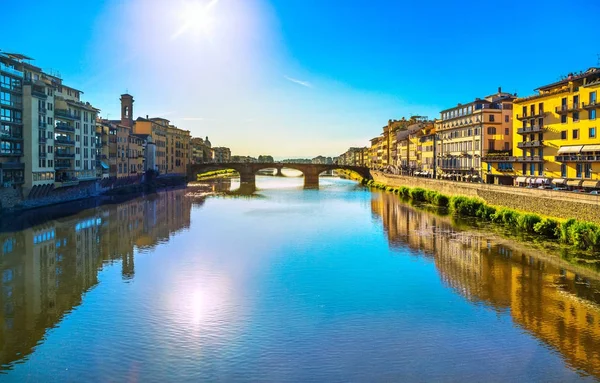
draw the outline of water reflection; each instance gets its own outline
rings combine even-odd
[[[43,338],[46,330],[57,325],[63,316],[81,303],[83,294],[98,284],[98,271],[106,263],[120,261],[122,266],[121,274],[124,280],[131,280],[135,274],[135,255],[138,251],[151,249],[159,244],[168,242],[172,235],[189,227],[191,206],[194,199],[185,198],[186,190],[177,190],[157,194],[116,205],[109,205],[85,211],[71,217],[58,219],[18,232],[0,234],[2,290],[0,297],[0,362],[3,368],[9,367],[11,363],[26,357]]]
[[[489,306],[501,312],[508,312],[516,324],[559,352],[570,365],[600,378],[600,283],[595,275],[584,269],[560,261],[556,255],[547,259],[524,247],[514,243],[508,244],[501,238],[495,238],[488,233],[456,230],[449,217],[443,217],[417,210],[399,201],[398,197],[387,193],[374,194],[371,204],[372,213],[381,218],[391,248],[409,247],[433,258],[440,277],[447,286],[471,301]]]

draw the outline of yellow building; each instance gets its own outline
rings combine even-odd
[[[536,95],[515,100],[514,116],[516,129],[513,146],[517,185],[552,183],[556,185],[564,185],[570,188],[600,188],[600,141],[597,130],[596,115],[598,109],[597,94],[600,87],[600,68],[591,68],[585,72],[570,75],[559,81],[538,88]]]
[[[190,149],[191,137],[189,131],[180,129],[173,125],[169,125],[166,130],[166,141],[165,139],[166,148],[165,152],[166,156],[166,162],[167,166],[166,173],[185,174],[187,173],[187,166],[189,165],[191,158],[191,147]]]
[[[381,145],[384,137],[378,136],[370,139],[371,145],[369,149],[370,168],[375,169],[379,169],[383,167],[382,159],[383,149]]]
[[[435,169],[435,127],[432,122],[422,129],[418,137],[417,149],[417,153],[419,157],[419,170],[421,176],[433,177]]]
[[[162,174],[167,173],[167,148],[166,144],[167,130],[169,126],[169,121],[161,118],[140,118],[135,119],[134,130],[134,134],[145,134],[150,135],[156,149],[155,152],[155,170]]]
[[[438,177],[464,181],[478,181],[482,179],[482,157],[488,158],[488,154],[500,151],[510,151],[512,144],[512,133],[513,101],[516,97],[511,94],[502,92],[499,87],[498,92],[482,99],[478,98],[471,102],[447,109],[440,113],[441,120],[438,124],[438,145],[436,149],[438,160]],[[512,177],[490,173],[485,181],[491,183],[512,183]]]

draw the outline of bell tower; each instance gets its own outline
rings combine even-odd
[[[133,127],[133,106],[134,100],[132,95],[128,94],[122,94],[120,99],[121,103],[121,124],[128,127]]]

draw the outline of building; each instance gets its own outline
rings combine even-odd
[[[382,143],[385,137],[381,136],[377,136],[370,140],[370,145],[368,159],[369,157],[370,167],[372,169],[381,169],[383,166],[382,156],[383,154],[383,148]]]
[[[433,129],[433,122],[429,121],[427,117],[419,116],[411,116],[409,120],[402,120],[403,124],[400,128],[396,130],[397,152],[398,167],[401,174],[414,174],[421,171],[420,137],[423,135],[423,131]]]
[[[91,181],[96,179],[96,134],[95,123],[98,110],[89,103],[81,101],[82,91],[65,85],[61,78],[44,72],[41,68],[30,64],[31,58],[20,54],[3,52],[0,56],[1,65],[2,135],[0,146],[0,163],[2,163],[1,183],[3,187],[22,185],[23,195],[27,196],[34,186],[51,185],[55,188],[77,185],[82,181]]]
[[[211,142],[209,140],[207,136],[205,140],[204,139],[197,137],[191,139],[191,147],[192,151],[191,158],[191,162],[195,164],[200,164],[212,162],[213,159],[212,154]]]
[[[231,162],[231,152],[229,148],[223,147],[214,147],[213,149],[212,147],[213,155],[213,161],[216,163],[226,163]]]
[[[167,166],[166,173],[181,174],[187,174],[187,168],[191,160],[190,143],[191,140],[190,131],[180,129],[170,124],[166,130],[166,138],[165,142],[166,146],[166,160]]]
[[[167,145],[166,147],[167,130],[169,127],[169,121],[161,118],[149,118],[144,118],[139,117],[134,121],[133,133],[139,135],[149,135],[154,146],[155,150],[155,156],[154,161],[155,165],[153,170],[155,170],[162,174],[167,173]]]
[[[553,183],[558,186],[564,186],[574,189],[580,188],[593,189],[600,188],[600,140],[597,129],[596,116],[600,106],[597,100],[600,83],[600,68],[592,68],[577,74],[572,73],[561,80],[536,89],[537,94],[515,100],[514,119],[518,128],[513,141],[514,164],[517,185]]]
[[[239,163],[254,163],[258,162],[256,158],[248,156],[244,156],[234,155],[235,156],[231,156],[230,162]]]
[[[512,111],[514,95],[504,92],[499,88],[497,93],[465,104],[459,104],[455,107],[440,111],[440,120],[437,125],[436,153],[438,158],[437,169],[438,178],[447,178],[464,181],[480,181],[482,177],[482,157],[497,151],[507,151],[511,149],[512,143]],[[485,182],[494,183],[504,183],[509,182],[511,177],[500,174],[494,174],[490,172]]]

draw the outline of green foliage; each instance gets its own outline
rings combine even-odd
[[[409,195],[412,200],[416,202],[425,202],[425,196],[426,192],[425,189],[419,188],[413,188],[415,189],[410,189]]]
[[[562,223],[560,226],[559,235],[560,233],[560,241],[566,244],[572,244],[572,242],[570,232],[570,227],[578,221],[572,218]]]
[[[534,232],[545,237],[552,239],[556,239],[560,236],[559,227],[559,222],[555,220],[548,218],[544,218],[535,224],[534,225]]]
[[[511,209],[505,208],[499,208],[495,213],[490,216],[492,222],[497,223],[513,226],[517,225],[517,219],[519,214],[515,211]]]
[[[496,213],[496,209],[495,207],[484,204],[482,204],[478,209],[476,212],[476,216],[484,220],[489,221],[492,219],[492,215]]]
[[[460,196],[454,196],[450,198],[450,207],[454,213],[461,216],[470,217],[476,217],[478,211],[484,203],[484,202],[478,199]]]
[[[533,233],[535,232],[534,228],[536,224],[541,222],[542,218],[535,214],[526,213],[518,215],[517,220],[517,227],[520,229],[525,231],[529,233]]]
[[[598,225],[588,222],[577,221],[569,226],[568,230],[571,242],[575,247],[582,250],[593,249],[597,249],[600,245],[600,228]]]
[[[227,175],[229,175],[237,174],[236,170],[230,169],[221,169],[223,170],[219,170],[207,172],[200,174],[197,175],[197,180],[201,180],[211,178]]]
[[[399,195],[403,197],[404,198],[408,198],[410,195],[410,191],[411,189],[407,187],[403,186],[399,188]]]
[[[433,203],[438,206],[443,207],[447,207],[449,203],[450,200],[449,197],[440,193],[437,193],[437,194],[432,202]]]

